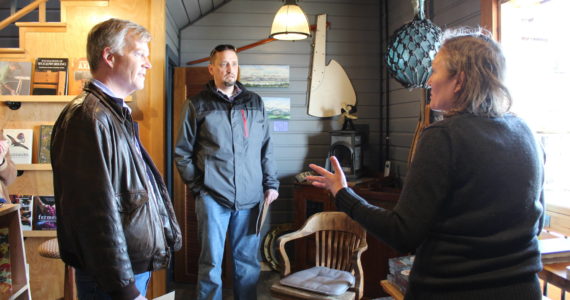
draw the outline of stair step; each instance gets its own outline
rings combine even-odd
[[[16,22],[15,25],[19,27],[33,27],[48,28],[52,27],[53,28],[59,28],[63,27],[64,28],[67,26],[66,23],[60,22]]]
[[[25,53],[25,49],[21,48],[0,48],[0,54],[21,54]]]

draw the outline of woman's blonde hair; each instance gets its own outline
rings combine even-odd
[[[454,29],[447,29],[442,35],[442,45],[439,51],[443,56],[446,67],[451,76],[464,74],[462,87],[452,108],[444,114],[448,116],[465,112],[481,116],[498,117],[508,112],[512,103],[511,95],[503,82],[506,65],[505,58],[499,44],[492,39],[491,35],[487,30],[480,28],[475,29],[462,27]]]

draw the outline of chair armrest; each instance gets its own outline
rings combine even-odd
[[[277,242],[278,242],[279,251],[283,264],[282,275],[283,277],[289,275],[291,272],[291,264],[285,249],[285,244],[292,240],[293,240],[305,237],[314,233],[314,232],[305,231],[301,229],[287,234],[285,234],[278,238]]]
[[[356,294],[356,299],[358,300],[362,298],[364,289],[364,282],[363,278],[364,274],[361,262],[361,256],[363,252],[367,250],[368,246],[365,238],[361,240],[359,247],[354,250],[352,257],[352,268],[354,272],[355,277],[355,281],[354,290]]]

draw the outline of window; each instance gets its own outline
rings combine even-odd
[[[536,132],[544,147],[547,155],[545,169],[545,200],[550,203],[570,207],[570,54],[569,50],[570,40],[565,19],[570,7],[570,0],[512,0],[502,2],[500,9],[500,38],[507,61],[507,74],[506,83],[513,97],[512,111],[527,121],[532,130]]]

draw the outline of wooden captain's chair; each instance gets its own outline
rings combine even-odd
[[[271,286],[271,295],[280,299],[361,299],[363,295],[363,286],[364,278],[360,257],[367,247],[365,230],[356,222],[343,212],[321,212],[310,217],[300,230],[282,236],[278,239],[279,251],[283,260],[282,279]],[[291,274],[291,264],[284,245],[289,241],[315,234],[315,258],[316,266],[312,268]]]

